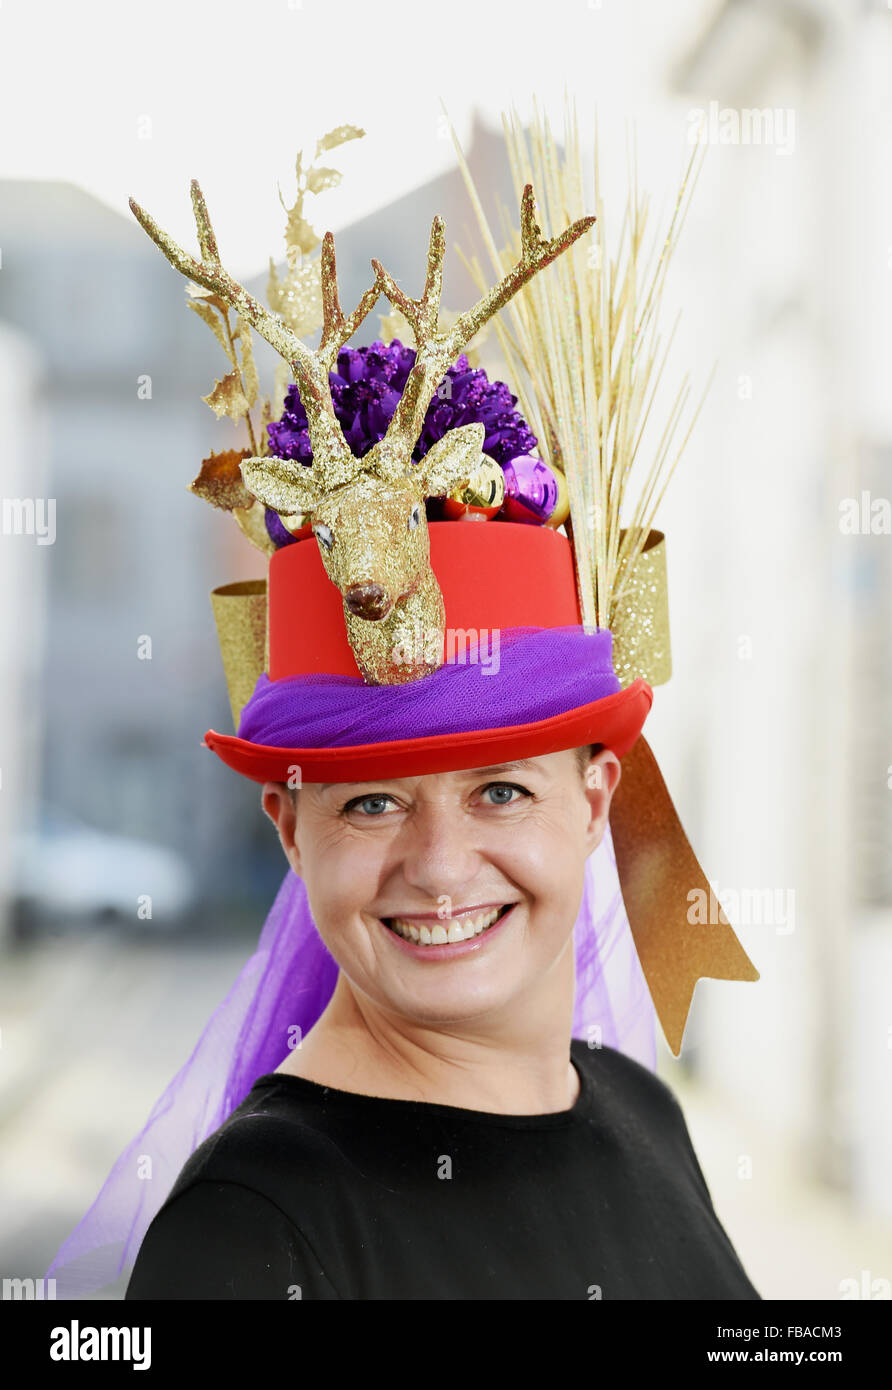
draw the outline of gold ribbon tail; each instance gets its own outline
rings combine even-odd
[[[653,753],[642,735],[622,761],[622,775],[611,804],[610,823],[623,899],[638,957],[666,1040],[674,1056],[679,1056],[695,986],[699,978],[750,981],[760,978],[713,893],[683,829]],[[693,906],[698,900],[710,906],[706,922]]]

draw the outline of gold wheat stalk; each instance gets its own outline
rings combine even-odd
[[[576,104],[565,96],[563,153],[558,152],[548,118],[541,115],[536,100],[528,139],[515,109],[501,119],[515,189],[531,181],[540,193],[538,215],[544,231],[593,211],[598,221],[552,268],[550,281],[533,280],[493,323],[522,410],[538,440],[541,457],[566,477],[582,619],[586,628],[613,627],[627,580],[646,543],[657,510],[702,408],[714,370],[675,453],[672,447],[684,418],[691,387],[684,376],[645,469],[633,506],[629,476],[645,448],[643,444],[678,322],[664,347],[658,331],[666,274],[689,208],[705,151],[696,145],[683,172],[667,231],[646,250],[649,204],[638,192],[637,153],[629,151],[629,191],[614,256],[610,257],[600,179],[597,118],[594,123],[593,164],[594,208],[587,204]],[[449,123],[458,160],[492,267],[501,275],[516,256],[518,238],[500,204],[503,250],[498,249],[456,134]],[[487,280],[478,260],[455,248],[476,284],[483,289]]]

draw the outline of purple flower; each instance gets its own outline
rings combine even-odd
[[[514,406],[517,400],[503,381],[490,382],[484,369],[470,369],[465,353],[447,371],[427,411],[421,432],[411,458],[417,462],[450,428],[480,421],[487,427],[482,449],[500,464],[535,450],[538,441]],[[394,414],[417,353],[396,339],[388,344],[378,341],[362,348],[343,348],[338,355],[337,371],[329,374],[333,407],[352,452],[361,458],[383,437]],[[297,385],[289,386],[281,420],[268,425],[270,453],[308,465],[313,461],[308,426]],[[280,526],[271,528],[268,513],[267,526],[278,545],[292,542],[279,539]]]

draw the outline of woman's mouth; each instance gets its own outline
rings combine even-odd
[[[470,941],[485,934],[508,914],[515,903],[507,903],[499,907],[490,908],[475,914],[463,914],[461,918],[446,919],[442,921],[415,921],[398,917],[380,919],[389,930],[411,945],[428,948],[458,945]]]

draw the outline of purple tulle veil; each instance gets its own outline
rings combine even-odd
[[[324,1010],[334,990],[339,969],[315,928],[303,881],[289,869],[267,917],[257,947],[205,1027],[195,1049],[154,1106],[143,1129],[120,1155],[91,1207],[56,1255],[46,1275],[56,1280],[56,1298],[119,1297],[149,1225],[166,1198],[187,1158],[236,1108],[260,1076],[275,1070],[298,1039],[305,1037]],[[574,933],[577,979],[572,1037],[618,1049],[655,1071],[656,1065],[655,1013],[640,966],[622,900],[610,830],[586,862],[583,893]]]

